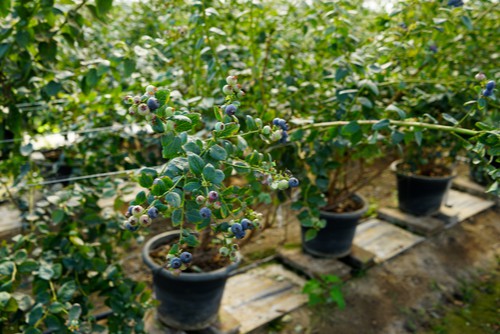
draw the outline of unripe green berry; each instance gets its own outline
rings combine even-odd
[[[229,76],[226,78],[226,82],[227,84],[232,86],[237,84],[237,77],[235,76]]]
[[[268,135],[271,134],[271,130],[272,131],[270,126],[267,125],[262,128],[262,132],[264,135]]]
[[[278,182],[278,187],[280,190],[284,190],[288,188],[289,188],[289,184],[288,180],[282,180]]]
[[[231,86],[227,85],[225,85],[222,90],[223,90],[223,93],[227,95],[233,94],[233,90],[232,90]]]
[[[222,247],[219,249],[219,253],[223,256],[228,256],[230,252],[230,250],[226,247]]]

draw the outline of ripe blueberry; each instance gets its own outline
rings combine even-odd
[[[253,229],[253,227],[252,223],[249,219],[245,218],[243,218],[240,222],[241,225],[243,230]]]
[[[232,104],[228,105],[225,109],[225,113],[230,116],[231,116],[235,115],[237,108]]]
[[[215,191],[211,191],[208,193],[208,197],[209,201],[213,202],[217,200],[219,196],[217,192]]]
[[[280,118],[274,118],[272,124],[278,126],[279,126],[279,124],[281,120]]]
[[[148,216],[152,219],[154,219],[158,217],[159,213],[158,209],[155,207],[151,207],[147,212]]]
[[[486,97],[488,97],[492,95],[494,93],[492,92],[494,91],[490,90],[485,89],[484,91],[483,89],[482,95]]]
[[[201,208],[199,212],[202,218],[207,219],[211,217],[211,210],[209,208],[205,207],[204,207],[202,208]]]
[[[459,7],[464,5],[462,4],[464,4],[462,0],[449,0],[448,2],[448,6]]]
[[[245,231],[241,231],[243,232],[235,233],[235,237],[238,239],[241,239],[245,237],[246,233]]]
[[[147,104],[148,108],[152,111],[157,109],[159,108],[159,104],[157,99],[153,97],[152,97],[148,99]]]
[[[138,225],[134,225],[130,224],[130,222],[129,221],[125,222],[125,225],[124,225],[126,229],[132,232],[133,232],[137,231],[139,227]]]
[[[494,81],[492,80],[490,80],[486,85],[486,90],[492,91],[495,87],[496,85]]]
[[[298,179],[293,177],[291,178],[290,178],[288,182],[290,187],[298,187],[299,183]]]
[[[282,131],[282,135],[280,139],[280,143],[285,144],[283,143],[287,143],[289,135],[288,135],[287,131]]]
[[[170,267],[173,269],[179,269],[182,265],[182,260],[177,257],[175,257],[170,260]]]
[[[180,259],[181,261],[186,264],[190,263],[192,259],[192,254],[188,252],[183,252],[182,254],[181,252]]]
[[[239,223],[234,223],[231,227],[231,232],[236,235],[241,233],[243,232],[243,228],[241,224]]]

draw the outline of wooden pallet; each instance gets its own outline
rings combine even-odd
[[[495,205],[494,201],[488,200],[462,192],[450,189],[444,204],[438,213],[431,216],[416,216],[403,212],[396,208],[381,208],[378,212],[379,218],[404,227],[413,232],[427,236],[432,235],[446,228],[449,228],[464,220],[469,218]]]
[[[250,270],[245,273],[231,277],[227,282],[221,306],[223,310],[239,321],[240,325],[239,333],[247,333],[293,310],[301,306],[307,302],[307,296],[301,293],[302,288],[306,281],[305,279],[286,269],[280,264],[269,264]]]
[[[473,181],[467,176],[459,175],[453,180],[452,187],[457,190],[465,192],[470,194],[476,196],[495,202],[496,205],[500,205],[500,196],[496,196],[491,194],[486,193],[487,187],[481,185]]]
[[[315,257],[305,253],[303,251],[300,247],[294,247],[296,248],[282,249],[278,250],[278,256],[284,263],[308,276],[308,277],[313,278],[323,275],[335,275],[345,280],[351,277],[351,268],[345,264],[336,259],[322,258]]]
[[[219,314],[219,319],[217,323],[203,330],[194,332],[177,330],[165,326],[157,319],[155,310],[148,312],[145,317],[145,328],[147,333],[154,334],[185,334],[189,333],[206,334],[218,334],[247,333],[301,306],[307,302],[307,296],[301,293],[302,288],[307,280],[286,269],[280,264],[267,264],[229,278],[226,284]]]
[[[372,253],[375,255],[375,262],[380,263],[386,261],[423,241],[424,238],[411,233],[403,229],[384,221],[377,219],[371,219],[358,225],[354,241],[355,245]]]

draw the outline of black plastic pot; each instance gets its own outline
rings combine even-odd
[[[308,228],[302,226],[302,245],[304,252],[315,256],[333,258],[337,258],[345,256],[350,253],[357,225],[360,219],[368,209],[368,205],[366,200],[362,196],[355,194],[353,200],[362,204],[362,208],[354,212],[340,213],[335,213],[324,211],[320,211],[320,218],[326,220],[326,226],[320,230],[315,238],[305,242],[305,234]]]
[[[226,281],[232,271],[236,269],[239,263],[234,263],[228,266],[214,271],[203,273],[182,273],[177,276],[155,263],[150,256],[150,251],[170,242],[179,235],[179,231],[170,231],[158,235],[149,240],[145,245],[142,252],[143,260],[153,273],[153,288],[156,298],[160,303],[157,309],[157,315],[159,320],[166,325],[177,329],[188,330],[199,330],[207,327],[216,321]]]
[[[445,198],[447,192],[451,185],[451,182],[455,175],[439,177],[432,177],[406,174],[399,172],[397,168],[401,161],[396,161],[392,166],[393,171],[396,171],[399,209],[404,212],[417,216],[424,216],[431,215],[438,212]]]

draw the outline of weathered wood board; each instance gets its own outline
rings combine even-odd
[[[314,257],[308,254],[304,253],[300,247],[294,247],[296,248],[284,249],[280,249],[278,252],[278,257],[286,264],[302,272],[310,278],[318,277],[320,275],[335,275],[345,280],[351,277],[351,268],[345,264],[336,259],[320,258]]]
[[[354,240],[354,244],[359,247],[369,251],[375,255],[375,262],[380,263],[393,257],[414,246],[424,240],[424,238],[413,234],[399,227],[378,219],[371,219],[358,225]]]
[[[452,187],[457,190],[465,192],[470,194],[476,196],[490,200],[496,203],[496,205],[500,205],[500,196],[496,196],[491,194],[486,193],[487,187],[481,185],[473,181],[467,176],[459,175],[453,180]]]
[[[305,283],[305,279],[286,269],[281,264],[270,264],[250,270],[242,274],[231,277],[227,282],[222,302],[221,308],[240,322],[240,333],[247,333],[299,307],[307,302],[307,296],[301,293],[302,288]]]
[[[220,310],[219,314],[219,318],[217,323],[205,329],[196,331],[187,331],[176,329],[171,328],[166,326],[162,323],[156,318],[156,309],[151,309],[146,312],[144,319],[145,328],[145,332],[149,334],[186,334],[190,333],[205,334],[238,334],[240,326],[239,322],[232,316],[222,309]]]
[[[375,255],[367,250],[357,246],[357,245],[353,244],[350,254],[338,260],[346,264],[355,269],[361,270],[365,270],[375,265]]]
[[[13,206],[9,204],[0,205],[0,239],[6,239],[17,234],[21,232],[22,225],[20,217],[20,211]]]
[[[456,190],[450,189],[446,201],[446,207],[442,211],[449,215],[457,215],[457,222],[461,222],[495,205],[494,201],[488,200],[462,192]],[[446,227],[448,228],[455,224],[449,224]]]
[[[429,236],[434,234],[444,229],[445,227],[445,222],[442,220],[434,217],[428,216],[421,216],[419,217],[403,212],[396,208],[391,208],[385,207],[379,209],[378,214],[378,218],[400,226],[402,226],[411,231],[425,236]]]

